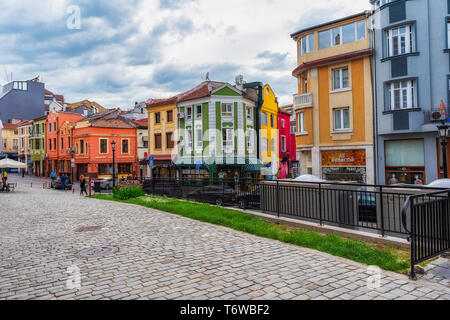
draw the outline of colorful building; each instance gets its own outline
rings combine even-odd
[[[108,110],[103,107],[94,101],[84,100],[82,101],[66,105],[65,110],[66,111],[80,114],[86,117],[89,116],[108,111]]]
[[[32,128],[32,121],[23,121],[17,125],[18,139],[18,158],[20,162],[27,164],[27,169],[25,169],[25,173],[32,173],[31,151],[30,144],[30,140]]]
[[[18,160],[18,134],[17,127],[18,123],[3,123],[3,128],[1,129],[2,143],[2,157],[7,157],[14,160]]]
[[[148,140],[149,140],[148,133],[148,119],[144,119],[140,120],[132,120],[136,126],[137,134],[136,136],[137,158],[139,169],[137,173],[139,178],[147,178],[150,176],[148,150],[149,145]]]
[[[375,183],[374,154],[373,105],[371,60],[373,54],[370,17],[367,11],[358,14],[341,19],[300,30],[290,36],[297,42],[298,54],[298,67],[292,72],[298,83],[298,94],[294,96],[294,109],[297,119],[296,135],[297,157],[300,161],[300,174],[313,174],[326,180],[353,181],[369,183]]]
[[[48,174],[54,171],[57,173],[67,173],[71,172],[71,148],[72,144],[68,130],[70,133],[69,126],[85,118],[79,114],[67,112],[57,112],[51,111],[47,117],[46,126],[46,166],[48,170],[47,173]]]
[[[181,169],[182,176],[195,177],[225,178],[246,177],[258,174],[261,168],[261,163],[257,155],[257,139],[256,126],[258,93],[255,88],[244,88],[243,83],[239,82],[234,86],[225,82],[205,81],[194,88],[178,96],[176,101],[178,110],[179,146],[175,163]]]
[[[32,132],[30,137],[31,159],[33,163],[33,174],[36,176],[47,176],[46,163],[45,159],[46,153],[46,126],[47,116],[43,116],[34,120],[32,124]]]
[[[291,123],[291,118],[293,114],[286,111],[283,111],[281,107],[278,113],[278,130],[279,152],[279,169],[278,178],[283,179],[290,178],[296,178],[298,173],[296,168],[298,168],[296,156],[296,141],[295,130],[292,130]]]
[[[177,96],[167,99],[149,100],[147,101],[148,127],[148,138],[149,142],[148,147],[148,154],[152,159],[152,163],[150,177],[176,177],[177,173],[172,160],[172,155],[176,147],[178,134],[177,129],[178,114],[177,111]]]
[[[73,131],[74,158],[76,166],[75,176],[77,179],[82,175],[92,178],[103,177],[112,177],[113,172],[117,171],[117,177],[121,178],[137,174],[139,167],[137,156],[136,131],[136,125],[129,119],[120,116],[120,110],[117,109],[106,112],[97,114],[77,122]],[[112,142],[115,142],[115,150],[114,155],[115,171],[113,168],[113,155]]]

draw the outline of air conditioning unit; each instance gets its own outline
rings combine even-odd
[[[433,122],[437,122],[441,121],[446,120],[446,118],[445,114],[440,111],[432,111],[430,115],[430,120]]]

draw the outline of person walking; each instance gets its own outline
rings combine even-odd
[[[55,171],[52,171],[50,175],[52,183],[51,181],[51,185],[53,189],[55,187],[55,183],[56,177],[57,175]]]
[[[83,196],[83,193],[87,194],[86,195],[87,197],[88,193],[86,189],[86,183],[87,185],[86,178],[83,176],[81,176],[80,179],[80,196]]]
[[[4,191],[7,187],[7,185],[6,184],[8,175],[6,169],[3,169],[2,172],[1,176],[2,178],[2,189],[0,190]]]
[[[61,177],[60,177],[62,189],[64,191],[66,190],[66,186],[67,178],[65,174],[61,174]]]

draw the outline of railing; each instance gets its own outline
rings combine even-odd
[[[312,93],[305,93],[307,94],[294,95],[294,107],[307,105],[311,105],[313,96]]]
[[[402,210],[402,222],[404,229],[406,229],[409,235],[408,239],[411,243],[411,269],[410,278],[414,280],[416,279],[415,265],[430,259],[441,254],[446,251],[450,250],[450,190],[441,191],[411,196],[407,198]]]

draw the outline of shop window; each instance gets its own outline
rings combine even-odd
[[[385,156],[386,178],[386,184],[396,184],[400,183],[405,184],[425,184],[425,168],[424,141],[421,139],[407,140],[385,141]]]
[[[121,163],[119,164],[118,165],[118,173],[121,174],[131,174],[132,172],[132,165],[130,164],[125,164]]]

